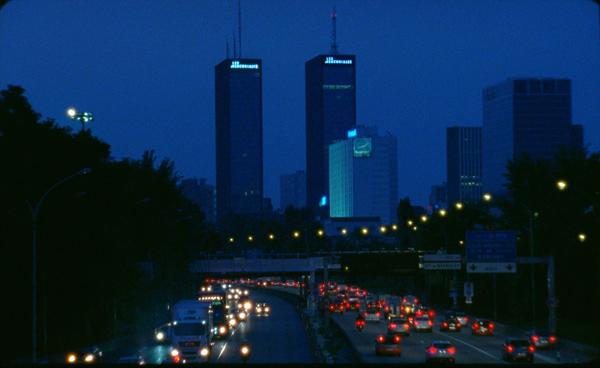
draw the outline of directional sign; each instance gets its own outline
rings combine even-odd
[[[512,273],[516,272],[516,232],[512,231],[469,231],[466,235],[466,249],[467,272],[476,273]]]
[[[465,282],[464,285],[464,296],[468,299],[472,298],[474,294],[474,287],[473,282]]]
[[[427,262],[423,263],[423,269],[428,270],[460,270],[461,268],[461,263],[459,262]]]

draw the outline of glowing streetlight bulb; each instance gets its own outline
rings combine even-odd
[[[320,228],[317,232],[317,235],[320,237],[324,236],[324,231],[321,229]]]
[[[407,220],[407,224],[408,226],[412,226],[413,225],[413,221],[411,220]]]
[[[393,231],[396,231],[397,229],[397,225],[395,224],[394,223],[391,227]]]
[[[300,234],[298,231],[294,231],[293,233],[293,237],[296,238],[297,238],[301,235]]]
[[[423,223],[427,222],[428,218],[426,215],[422,215],[420,218],[421,222],[423,222]]]
[[[413,226],[412,230],[413,228],[413,231],[417,231],[418,227],[417,226]]]
[[[582,233],[578,234],[578,240],[583,243],[584,242],[586,241],[587,237],[585,233]]]
[[[492,195],[489,193],[484,193],[483,196],[483,200],[486,202],[491,202],[492,199]]]
[[[348,234],[347,233],[347,229],[343,228],[341,230],[341,234],[344,235]]]
[[[558,190],[563,191],[567,189],[568,185],[568,183],[564,180],[558,180],[556,183],[556,188],[557,186]]]
[[[232,237],[231,237],[228,239],[230,243],[232,243],[236,240]]]
[[[386,233],[387,229],[385,226],[381,226],[380,228],[380,232],[382,233]]]
[[[268,237],[270,240],[274,240],[275,237],[274,234],[269,234]]]
[[[248,236],[248,241],[252,242],[254,239],[255,238],[251,235]]]
[[[66,113],[69,118],[74,119],[77,114],[77,110],[76,109],[71,107],[67,109]]]
[[[368,228],[364,227],[361,229],[361,233],[364,235],[367,235],[368,233]]]
[[[462,210],[464,206],[462,202],[456,202],[455,204],[455,208],[458,210]]]
[[[446,210],[444,209],[440,209],[438,212],[441,217],[445,217],[447,214]]]

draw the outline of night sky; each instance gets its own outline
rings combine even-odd
[[[425,206],[431,185],[445,181],[445,127],[451,125],[480,125],[482,117],[481,88],[511,77],[562,77],[573,79],[573,121],[584,125],[586,142],[592,150],[600,150],[600,36],[597,5],[587,0],[242,0],[243,20],[243,56],[263,58],[265,193],[279,206],[279,175],[305,168],[304,62],[318,54],[329,52],[331,7],[337,5],[339,51],[357,55],[357,123],[379,126],[380,132],[388,131],[397,136],[399,160],[399,197],[409,196],[417,203]],[[180,175],[203,177],[215,183],[214,66],[225,57],[225,43],[235,29],[237,0],[177,0],[22,0],[9,2],[0,12],[0,89],[10,84],[23,85],[35,109],[61,123],[78,128],[64,116],[68,105],[93,112],[96,119],[90,129],[112,145],[114,158],[139,157],[145,149],[155,149],[159,156],[173,159]]]

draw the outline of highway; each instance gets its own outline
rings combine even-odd
[[[459,332],[440,332],[438,327],[445,311],[437,311],[434,326],[433,332],[411,332],[409,336],[403,337],[401,343],[402,353],[400,357],[386,356],[376,356],[375,351],[375,341],[377,336],[387,332],[387,321],[375,322],[368,322],[364,330],[360,332],[356,329],[354,323],[358,312],[346,312],[342,314],[332,314],[332,321],[340,327],[361,358],[361,363],[388,363],[392,364],[405,363],[425,363],[425,349],[433,340],[448,340],[457,347],[456,363],[471,364],[475,363],[496,364],[507,364],[501,357],[501,350],[505,338],[510,336],[518,337],[523,335],[523,331],[518,328],[496,324],[495,336],[472,336],[469,328],[464,328]],[[535,350],[534,364],[560,364],[589,362],[593,357],[589,350],[582,348],[580,344],[562,340],[560,351],[560,362],[556,358],[556,350]],[[298,289],[277,287],[277,289],[298,295]],[[365,308],[363,303],[361,309]]]

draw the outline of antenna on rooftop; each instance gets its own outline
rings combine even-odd
[[[331,22],[332,26],[331,33],[331,39],[330,50],[331,54],[335,54],[334,55],[338,53],[337,41],[336,32],[336,17],[337,19],[336,9],[334,5],[331,15]]]

